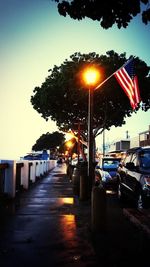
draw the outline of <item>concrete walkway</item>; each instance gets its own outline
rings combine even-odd
[[[90,201],[81,201],[73,195],[72,184],[66,175],[66,165],[62,164],[57,166],[54,170],[50,172],[48,176],[39,180],[34,186],[26,192],[23,192],[13,203],[9,203],[1,210],[0,233],[0,267],[10,267],[14,266],[23,267],[55,267],[59,266],[72,267],[96,267],[100,266],[103,267],[107,266],[116,267],[130,266],[136,263],[136,266],[148,267],[148,240],[142,236],[139,232],[124,216],[121,207],[119,207],[116,197],[111,194],[107,196],[107,232],[93,236],[90,229],[91,212]]]
[[[95,266],[95,255],[92,246],[88,240],[88,222],[86,221],[88,209],[84,207],[89,205],[87,204],[80,205],[80,211],[79,208],[79,202],[77,198],[73,197],[72,186],[65,174],[66,172],[66,165],[65,164],[56,167],[47,177],[39,180],[37,184],[33,186],[30,190],[21,194],[17,199],[14,204],[8,206],[3,214],[3,224],[1,223],[0,233],[1,237],[0,242],[0,266],[3,267],[17,266],[21,267],[28,266],[36,267],[63,266]],[[82,222],[78,216],[82,214],[83,219]]]

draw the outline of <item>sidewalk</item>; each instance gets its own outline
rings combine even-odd
[[[148,248],[149,240],[140,233],[138,229],[133,226],[124,216],[122,210],[119,206],[115,195],[107,195],[107,227],[106,232],[95,236],[91,232],[91,212],[90,201],[81,201],[73,195],[72,185],[66,175],[66,164],[58,165],[47,177],[41,179],[29,190],[21,194],[13,203],[5,206],[5,209],[1,210],[0,233],[0,267],[7,267],[14,266],[23,267],[27,266],[38,267],[55,267],[59,266],[70,267],[96,267],[100,266],[103,267],[108,266],[114,267],[131,266],[131,264],[136,264],[136,266],[149,267],[148,252]]]

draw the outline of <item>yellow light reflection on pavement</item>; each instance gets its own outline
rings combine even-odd
[[[69,197],[67,198],[62,198],[62,202],[65,204],[74,204],[74,198]]]
[[[69,244],[71,240],[71,244],[75,242],[76,230],[75,215],[69,214],[67,215],[62,215],[60,218],[61,228],[63,237],[65,240],[65,242],[69,242]]]

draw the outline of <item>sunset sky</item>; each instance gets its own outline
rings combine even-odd
[[[34,110],[30,102],[31,96],[35,87],[40,86],[48,75],[48,70],[55,65],[60,65],[64,60],[69,58],[73,53],[78,52],[84,53],[95,52],[100,55],[105,53],[110,50],[114,50],[119,53],[126,52],[127,56],[134,55],[145,61],[150,66],[150,59],[149,49],[150,39],[150,26],[144,26],[138,17],[133,21],[127,29],[118,29],[115,25],[112,29],[106,30],[100,28],[99,23],[88,19],[81,21],[77,21],[73,20],[69,17],[63,17],[58,14],[56,4],[50,0],[0,0],[0,127],[0,159],[16,159],[31,151],[31,147],[42,134],[58,130],[54,122],[50,120],[47,122]],[[146,112],[140,111],[128,119],[126,125],[121,128],[112,128],[106,135],[106,140],[114,140],[117,138],[125,138],[125,133],[128,129],[130,137],[134,137],[140,132],[147,130],[150,124],[150,111]]]

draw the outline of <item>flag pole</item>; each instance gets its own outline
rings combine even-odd
[[[94,90],[97,90],[98,89],[107,81],[118,71],[122,68],[128,63],[132,60],[133,60],[133,57],[130,58],[130,59],[117,70],[114,72],[107,78],[97,86]]]
[[[102,85],[112,77],[116,71],[112,74],[102,82],[93,90],[95,90],[99,89]]]

